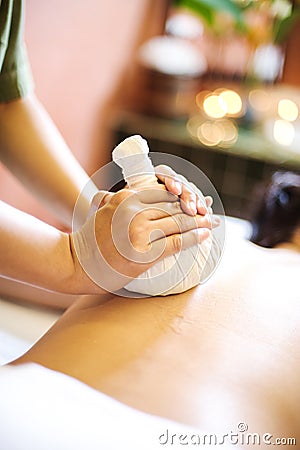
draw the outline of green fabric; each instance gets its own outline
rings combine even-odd
[[[0,0],[0,102],[6,102],[26,95],[33,89],[33,84],[24,42],[23,38],[24,18],[24,0]]]

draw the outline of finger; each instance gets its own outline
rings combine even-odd
[[[182,209],[186,214],[194,215],[198,213],[204,215],[207,213],[206,205],[202,198],[201,192],[199,190],[193,183],[188,181],[183,175],[179,175],[175,172],[169,167],[164,165],[161,165],[156,168],[156,175],[161,181],[165,183],[167,189],[176,195],[180,195]]]
[[[180,175],[175,172],[169,167],[164,165],[160,165],[155,168],[156,175],[165,185],[167,189],[175,195],[179,195],[181,200],[181,206],[183,211],[187,214],[191,215],[200,214],[204,215],[208,213],[207,206],[211,206],[213,198],[209,197],[211,204],[207,205],[205,200],[201,192],[198,188],[194,183],[188,181],[184,176]]]
[[[155,230],[160,230],[166,237],[173,234],[184,233],[191,230],[201,228],[205,228],[209,229],[213,228],[213,224],[210,216],[204,216],[198,215],[194,216],[190,216],[186,214],[178,214],[171,217],[166,217],[152,222],[151,227]],[[154,238],[151,239],[154,240]]]
[[[153,205],[148,209],[143,211],[146,215],[147,219],[152,221],[152,228],[159,229],[166,235],[182,232],[196,228],[207,228],[212,229],[218,227],[222,221],[219,216],[211,214],[190,216],[186,214],[182,214],[182,210],[178,201],[174,203]]]
[[[100,190],[93,196],[91,203],[89,214],[90,215],[94,214],[100,207],[105,205],[113,196],[115,194],[108,191],[104,191]]]
[[[164,182],[165,177],[176,178],[176,172],[170,167],[166,165],[162,164],[160,165],[155,167],[155,174],[157,178]]]
[[[196,209],[198,214],[200,214],[204,215],[208,213],[207,205],[206,204],[205,198],[200,190],[195,184],[184,179],[183,185],[185,190],[188,192],[194,193],[196,196]]]
[[[210,196],[205,196],[205,201],[206,205],[208,208],[212,206],[213,202],[213,198]]]
[[[182,214],[182,210],[179,201],[175,202],[165,203],[158,203],[145,206],[143,206],[143,208],[141,212],[145,213],[147,219],[151,221],[154,221],[179,214]]]
[[[175,195],[180,196],[182,193],[182,186],[180,182],[174,178],[166,177],[163,178],[165,179],[160,181],[163,181],[168,191],[169,191]]]
[[[191,215],[200,214],[205,215],[207,212],[207,210],[204,198],[201,192],[198,188],[194,183],[188,181],[186,178],[181,175],[177,175],[177,181],[181,183],[182,192],[180,196],[181,201],[182,201],[181,205],[184,212]]]
[[[160,165],[156,167],[155,168],[155,172],[156,176],[161,182],[165,184],[166,188],[175,195],[181,195],[182,189],[182,185],[181,181],[178,180],[176,172],[168,166],[164,165]]]
[[[137,192],[136,193],[137,196],[139,200],[142,204],[153,205],[157,203],[166,203],[177,202],[178,198],[177,196],[161,187],[158,184],[157,187],[153,186],[142,190]]]
[[[185,185],[183,185],[183,189],[182,193],[180,197],[181,205],[182,210],[187,214],[193,216],[197,214],[197,199],[198,201],[196,194],[192,191],[188,189],[187,189]],[[204,215],[206,212],[205,210]]]
[[[200,229],[192,230],[182,234],[177,234],[169,236],[165,239],[165,247],[163,253],[160,254],[159,260],[185,249],[195,245],[200,244],[205,240],[211,236],[211,233],[209,229],[202,228]],[[156,245],[160,250],[161,246],[161,241],[160,240],[152,243],[153,250],[155,253],[156,249]]]
[[[193,191],[193,187],[189,187],[189,182],[182,176],[178,176],[169,166],[161,165],[155,168],[157,178],[159,178],[165,185],[168,190],[174,194],[180,196],[182,209],[186,214],[193,215],[197,214],[197,198],[195,192]]]
[[[213,214],[209,214],[209,215],[211,219],[212,228],[214,228],[218,227],[221,223],[221,218],[218,216]]]
[[[204,215],[210,212],[206,205],[201,198],[197,198],[196,202],[197,212],[199,214]]]

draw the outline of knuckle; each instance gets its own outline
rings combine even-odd
[[[171,203],[169,203],[169,212],[172,214],[178,215],[182,215],[182,209],[180,201],[176,200],[178,201]]]
[[[196,202],[196,198],[197,198],[195,193],[193,191],[189,190],[188,189],[187,194],[188,200],[191,201]]]
[[[182,183],[183,187],[187,186],[188,184],[189,186],[189,181],[181,174],[177,174],[176,172],[176,180]]]
[[[128,198],[133,195],[134,191],[122,189],[113,195],[111,202],[112,200],[113,204],[118,205]]]
[[[172,169],[168,166],[163,164],[161,164],[155,167],[156,174],[157,173],[163,175],[169,175],[173,173]]]
[[[172,236],[172,248],[175,252],[179,252],[181,250],[182,246],[182,236],[177,234]]]
[[[211,228],[211,221],[207,214],[205,217],[201,216],[197,217],[197,221],[198,227],[203,228]]]
[[[176,215],[174,219],[180,231],[181,230],[185,228],[187,219],[186,218],[183,214],[180,214]]]
[[[143,222],[136,222],[130,226],[128,231],[130,243],[136,248],[142,246],[146,243],[148,243],[148,238],[150,231],[149,232],[149,227]]]
[[[169,203],[162,204],[156,211],[165,217],[171,217],[176,223],[176,216],[180,215],[182,212],[179,202],[167,202]]]
[[[196,228],[198,225],[197,220],[195,220],[195,218],[186,214],[179,214],[175,216],[175,220],[176,220],[178,227],[181,232],[186,231],[192,228]]]

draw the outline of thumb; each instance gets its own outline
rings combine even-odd
[[[108,203],[114,194],[108,191],[99,190],[95,195],[94,195],[92,199],[90,208],[89,213],[89,217],[95,213],[98,209]]]

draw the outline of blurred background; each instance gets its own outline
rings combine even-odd
[[[298,3],[291,0],[128,0],[43,0],[27,0],[26,13],[26,41],[35,82],[36,93],[47,109],[73,152],[90,175],[111,159],[111,152],[114,146],[129,134],[141,134],[148,140],[151,150],[178,155],[194,163],[211,179],[219,193],[227,215],[247,218],[253,187],[275,170],[282,168],[300,169],[300,57],[300,17]],[[4,168],[0,166],[0,188],[2,200],[57,225],[52,217],[18,183]]]

